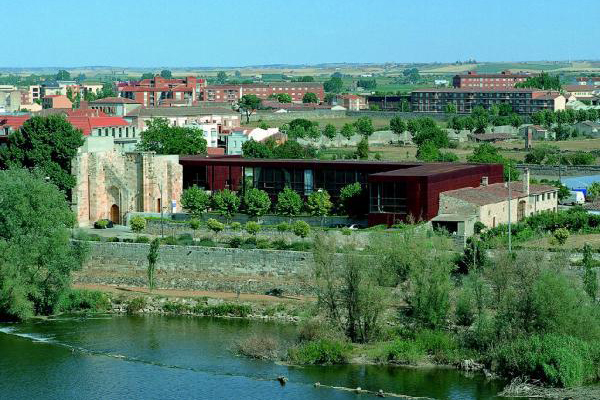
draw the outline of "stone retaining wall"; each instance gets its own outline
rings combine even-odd
[[[230,249],[231,248],[214,248],[195,246],[177,246],[161,245],[156,268],[157,286],[163,288],[230,291],[235,292],[262,293],[274,288],[282,288],[285,294],[314,294],[310,280],[313,260],[312,253],[287,251]],[[146,286],[147,255],[150,247],[146,244],[128,243],[89,242],[90,255],[82,271],[75,273],[75,282],[90,283],[115,284],[129,286]]]

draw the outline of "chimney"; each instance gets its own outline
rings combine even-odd
[[[488,176],[483,176],[481,179],[481,186],[488,186]]]
[[[530,172],[528,168],[526,168],[524,172],[523,185],[523,191],[527,197],[530,193]]]

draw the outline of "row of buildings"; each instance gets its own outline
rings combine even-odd
[[[242,194],[251,186],[265,191],[275,200],[278,193],[287,186],[304,197],[320,189],[327,190],[335,201],[339,198],[340,190],[346,185],[359,182],[367,195],[364,205],[369,225],[390,224],[411,219],[417,221],[430,221],[434,226],[444,228],[463,241],[472,234],[476,220],[491,228],[507,222],[509,218],[515,222],[542,211],[556,211],[558,204],[557,189],[552,186],[530,184],[528,173],[522,182],[512,182],[510,187],[502,180],[503,165],[488,164],[418,163],[304,160],[245,159],[238,156],[166,156],[140,152],[121,152],[113,145],[110,137],[89,137],[74,161],[73,170],[77,183],[73,193],[72,205],[82,226],[106,218],[116,223],[124,223],[129,212],[178,212],[180,197],[184,189],[196,185],[210,192],[228,189]]]

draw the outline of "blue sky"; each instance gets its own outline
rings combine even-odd
[[[334,62],[450,62],[472,58],[482,61],[600,59],[600,25],[596,22],[600,13],[600,0],[411,0],[228,0],[160,0],[28,0],[22,1],[0,0],[2,19],[0,67],[25,67],[106,65],[130,67],[236,66],[274,64],[310,64]]]

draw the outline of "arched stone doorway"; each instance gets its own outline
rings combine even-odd
[[[118,205],[114,204],[113,204],[110,209],[110,220],[115,224],[120,224],[120,211]]]

